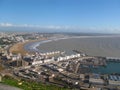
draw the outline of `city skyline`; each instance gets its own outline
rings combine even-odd
[[[22,31],[20,30],[24,31],[25,30],[30,31],[34,29],[35,31],[56,32],[80,32],[107,33],[120,33],[120,28],[119,24],[120,18],[120,10],[119,12],[120,6],[120,1],[118,0],[34,0],[19,0],[21,1],[13,0],[0,0],[0,31]]]

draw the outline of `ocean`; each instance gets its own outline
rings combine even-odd
[[[120,57],[120,37],[92,37],[88,38],[71,38],[69,39],[55,40],[43,43],[38,46],[37,47],[38,50],[42,52],[46,52],[59,50],[62,51],[66,51],[66,53],[72,54],[72,50],[78,50],[87,54],[91,56],[98,56],[113,57]]]

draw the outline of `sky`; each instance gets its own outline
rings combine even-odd
[[[56,31],[65,32],[85,32],[112,33],[120,33],[120,0],[0,0],[0,29],[1,31],[8,30],[6,31],[19,30],[28,30],[45,31],[58,32]]]

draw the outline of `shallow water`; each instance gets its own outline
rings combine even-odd
[[[56,50],[65,51],[68,53],[72,53],[72,50],[76,49],[86,53],[89,55],[94,56],[101,56],[116,57],[120,57],[120,37],[105,37],[99,38],[95,37],[97,38],[76,38],[66,39],[55,41],[44,43],[39,45],[41,46],[37,47],[41,52],[54,51]]]

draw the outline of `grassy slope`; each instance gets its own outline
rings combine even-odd
[[[3,83],[9,85],[14,86],[20,88],[24,90],[67,90],[69,89],[59,87],[54,85],[46,85],[41,83],[31,82],[23,81],[19,81],[14,79],[10,77],[4,77],[3,79]],[[18,83],[21,83],[22,82],[22,85],[18,85]]]

